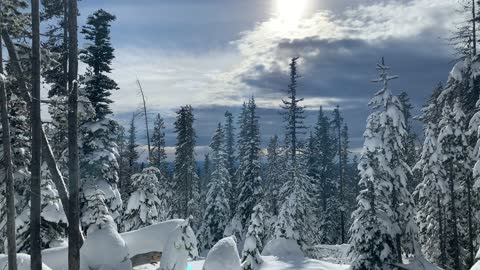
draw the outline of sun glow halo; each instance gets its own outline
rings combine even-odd
[[[274,16],[279,19],[280,19],[284,27],[292,28],[297,26],[300,22],[302,18],[306,13],[308,8],[309,0],[274,0]]]

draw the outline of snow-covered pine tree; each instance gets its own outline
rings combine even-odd
[[[160,221],[167,220],[172,214],[172,202],[174,183],[173,185],[171,174],[170,176],[167,159],[167,155],[165,149],[165,127],[164,120],[160,114],[157,114],[154,124],[154,130],[152,136],[152,154],[151,161],[153,166],[157,167],[160,171],[160,175],[158,176],[159,188],[158,196],[160,201],[159,212],[159,217]]]
[[[94,189],[89,189],[83,194],[87,198],[86,200],[87,204],[83,213],[83,218],[82,223],[88,225],[86,226],[102,224],[104,216],[111,215],[105,201],[105,193],[101,189],[97,189],[93,188]]]
[[[244,241],[247,230],[248,222],[254,207],[261,198],[262,192],[262,183],[260,169],[260,138],[258,118],[256,110],[257,108],[254,97],[252,97],[243,109],[240,130],[240,136],[238,145],[239,149],[240,165],[237,173],[239,178],[236,190],[238,196],[234,215],[230,223],[225,230],[225,235],[235,235],[241,244]]]
[[[141,173],[133,174],[131,181],[131,186],[133,191],[128,201],[126,210],[122,218],[122,224],[126,231],[134,230],[157,223],[159,220],[159,211],[161,207],[161,202],[158,196],[159,192],[158,187],[159,187],[157,175],[162,175],[159,169],[155,167],[147,167]]]
[[[438,103],[437,99],[444,86],[439,85],[433,92],[428,102],[422,109],[423,114],[420,119],[424,124],[424,136],[425,138],[419,160],[414,168],[414,173],[420,175],[421,180],[414,192],[414,198],[416,199],[417,211],[416,219],[419,230],[419,240],[422,247],[422,252],[426,258],[442,267],[446,267],[446,246],[445,225],[446,225],[444,200],[447,187],[444,169],[439,158],[437,137],[439,132],[438,123],[441,116],[441,104]]]
[[[248,229],[242,253],[242,270],[258,270],[263,261],[260,255],[261,251],[263,247],[262,239],[265,232],[264,219],[264,211],[263,206],[259,204],[254,207],[252,215],[250,220]]]
[[[154,128],[152,136],[152,150],[151,165],[157,167],[160,171],[163,176],[168,179],[170,177],[168,169],[167,156],[165,149],[165,127],[164,120],[160,114],[157,114],[154,124]]]
[[[412,128],[412,113],[413,107],[411,104],[409,96],[406,92],[402,92],[398,97],[402,105],[402,112],[404,116],[405,122],[405,129],[407,133],[404,137],[404,141],[403,145],[405,146],[405,160],[408,165],[412,168],[414,167],[419,158],[418,156],[416,147],[417,143],[417,136],[414,132]],[[412,193],[415,189],[415,188],[419,183],[419,179],[410,174],[407,183],[408,190]]]
[[[92,103],[95,109],[96,119],[103,119],[112,112],[109,105],[113,101],[109,99],[112,90],[118,90],[117,83],[106,75],[112,71],[111,65],[114,58],[114,51],[110,39],[110,32],[111,24],[117,17],[101,9],[88,16],[86,25],[82,28],[81,32],[86,40],[93,43],[88,44],[86,48],[80,52],[80,60],[87,65],[87,72],[84,77],[88,78],[84,83],[87,96]]]
[[[274,135],[271,139],[267,147],[267,160],[265,176],[265,188],[264,186],[266,201],[266,210],[274,217],[277,217],[280,205],[279,200],[279,192],[281,188],[282,184],[282,180],[281,173],[283,170],[282,162],[281,151],[278,140],[278,136]]]
[[[206,195],[206,205],[202,222],[202,224],[197,234],[200,244],[200,251],[204,251],[210,249],[217,242],[223,238],[223,233],[227,224],[231,216],[228,197],[226,190],[230,176],[227,165],[227,158],[225,142],[225,132],[220,123],[218,126],[213,136],[210,146],[210,154],[212,158],[212,166],[213,168],[208,186],[208,191]]]
[[[358,197],[358,208],[354,213],[354,222],[350,230],[352,235],[350,241],[351,247],[350,252],[353,256],[352,269],[385,269],[384,266],[402,262],[402,253],[413,254],[417,250],[411,250],[411,244],[416,242],[413,224],[413,202],[410,194],[407,189],[406,182],[410,169],[405,161],[404,148],[402,138],[406,135],[405,124],[401,104],[398,98],[392,95],[388,87],[388,82],[398,77],[387,75],[388,68],[382,58],[382,63],[376,65],[381,77],[373,82],[381,82],[383,86],[368,104],[375,110],[368,118],[366,130],[364,134],[365,141],[360,160],[359,168],[361,177],[360,185],[363,189]],[[402,244],[406,242],[410,244]]]
[[[136,151],[139,146],[136,141],[136,131],[135,120],[136,116],[134,112],[131,119],[130,124],[128,131],[128,135],[125,152],[126,167],[127,165],[125,178],[126,182],[122,183],[122,187],[123,191],[122,196],[127,196],[133,192],[131,185],[131,177],[139,171],[137,167],[137,161],[139,157],[139,153]]]
[[[81,82],[85,88],[80,90],[80,96],[86,96],[94,109],[94,113],[80,125],[81,136],[80,166],[84,169],[81,172],[81,189],[83,193],[81,200],[82,221],[87,221],[83,226],[88,226],[88,221],[92,219],[84,214],[88,212],[90,193],[97,189],[103,190],[105,202],[112,217],[118,222],[120,217],[123,204],[120,193],[117,186],[118,182],[118,147],[116,143],[119,125],[116,121],[110,118],[111,111],[110,106],[112,102],[109,98],[112,90],[118,89],[117,84],[106,75],[111,72],[111,65],[114,58],[114,50],[110,41],[110,32],[111,22],[115,20],[115,16],[101,9],[88,16],[86,24],[81,32],[86,40],[92,43],[80,52],[80,58],[87,66],[87,71]]]
[[[205,153],[203,168],[203,173],[201,181],[202,181],[201,186],[201,192],[203,197],[205,197],[206,193],[208,190],[208,184],[210,183],[212,167],[211,161],[209,153],[207,153],[206,155]]]
[[[235,164],[235,129],[233,116],[231,112],[227,111],[225,113],[225,135],[226,139],[225,140],[227,159],[227,166],[230,174],[231,182],[234,178],[235,172],[236,171]],[[236,186],[234,182],[232,182],[232,186]]]
[[[462,255],[464,248],[468,250],[465,246],[463,239],[467,238],[468,230],[462,221],[464,216],[468,216],[471,205],[465,204],[465,200],[463,197],[466,191],[466,187],[463,181],[469,177],[470,170],[468,162],[464,162],[468,159],[468,143],[464,132],[466,123],[465,115],[461,108],[458,99],[452,108],[450,104],[445,104],[442,113],[442,118],[439,124],[438,147],[438,152],[441,165],[444,171],[444,177],[446,184],[446,206],[445,217],[447,221],[446,228],[446,235],[447,239],[446,244],[447,266],[457,269],[462,269],[466,268],[467,258]]]
[[[335,165],[334,161],[336,154],[337,146],[334,135],[332,132],[329,118],[324,114],[322,106],[320,107],[317,120],[310,142],[310,146],[308,151],[309,155],[308,174],[313,180],[314,189],[311,195],[315,202],[315,213],[317,222],[314,226],[318,233],[317,242],[323,244],[336,244],[339,240],[339,227],[338,208],[337,181],[335,171]],[[336,112],[338,119],[336,120],[341,122],[340,113]]]
[[[176,199],[174,203],[175,208],[173,213],[178,217],[185,217],[191,215],[199,220],[200,211],[199,206],[199,200],[200,196],[199,191],[199,177],[197,173],[197,164],[195,158],[195,152],[196,134],[193,125],[194,119],[193,110],[190,104],[182,107],[177,112],[177,118],[174,125],[177,137],[175,156],[175,171],[174,178]]]
[[[275,238],[283,238],[296,240],[301,248],[306,248],[313,236],[313,231],[311,227],[312,221],[313,202],[309,194],[312,190],[312,178],[306,174],[306,164],[303,165],[305,158],[298,158],[299,152],[299,140],[298,136],[304,133],[305,126],[303,122],[304,118],[304,107],[298,103],[304,100],[297,97],[297,80],[300,76],[297,73],[297,63],[298,57],[291,59],[290,68],[290,81],[287,92],[288,97],[283,100],[284,118],[286,125],[286,132],[285,137],[286,147],[285,151],[286,163],[286,170],[284,183],[280,192],[280,198],[283,198],[275,228]]]

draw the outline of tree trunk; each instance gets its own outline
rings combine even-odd
[[[32,141],[31,146],[32,150],[31,173],[30,208],[31,206],[30,221],[31,259],[31,270],[42,270],[41,244],[41,238],[40,234],[41,224],[41,187],[40,183],[41,179],[41,156],[42,130],[40,100],[40,61],[40,14],[39,10],[40,6],[39,0],[31,0],[32,18],[32,86],[31,119]]]
[[[16,236],[15,213],[14,188],[12,155],[9,118],[8,109],[8,103],[6,91],[3,79],[0,77],[0,101],[2,126],[3,144],[3,155],[4,165],[6,169],[6,176],[5,174],[6,183],[7,216],[7,240],[8,244],[7,248],[8,260],[8,270],[17,270],[16,247]],[[0,76],[4,75],[3,64],[2,41],[0,38]],[[2,31],[2,22],[0,16],[0,34]],[[2,7],[3,1],[0,0],[0,10]]]
[[[142,97],[143,104],[144,116],[146,128],[147,144],[148,154],[147,161],[149,164],[150,166],[151,162],[151,146],[149,133],[148,118],[147,111],[146,102],[142,86],[139,79],[137,79],[137,83],[139,87],[140,92]]]
[[[69,105],[68,114],[68,144],[69,158],[68,162],[69,172],[69,191],[70,195],[69,206],[69,237],[68,264],[69,270],[80,270],[80,249],[81,245],[80,230],[79,188],[80,176],[79,161],[78,138],[78,84],[77,80],[78,72],[78,51],[77,28],[77,0],[69,0],[69,14],[68,18],[69,26],[69,47],[68,56],[69,60],[68,85],[68,101]]]
[[[438,216],[440,244],[440,266],[445,268],[446,264],[446,248],[445,237],[444,224],[443,205],[442,207],[440,196],[437,196],[437,206],[439,210]]]
[[[51,174],[52,178],[60,197],[64,211],[68,215],[69,195],[62,175],[58,167],[52,150],[47,137],[42,127],[42,143],[43,149],[42,154],[45,161]],[[31,104],[32,98],[29,92],[25,78],[22,76],[23,70],[20,64],[16,50],[14,45],[9,35],[5,30],[2,34],[2,38],[5,43],[10,59],[10,63],[16,75],[17,80],[21,89],[22,98],[27,104]],[[83,235],[80,235],[80,238],[83,244]]]
[[[451,229],[453,233],[452,246],[453,244],[452,251],[452,255],[454,262],[454,269],[461,269],[460,266],[460,260],[459,239],[457,227],[456,199],[454,185],[454,179],[453,166],[452,161],[450,161],[449,168],[449,187],[451,195],[450,205],[451,209]]]

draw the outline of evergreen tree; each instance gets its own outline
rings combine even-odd
[[[283,100],[284,118],[286,125],[286,132],[285,136],[286,140],[286,171],[284,183],[280,192],[280,197],[284,199],[281,206],[275,229],[275,238],[295,239],[302,248],[306,248],[312,238],[311,215],[314,208],[309,193],[312,189],[311,184],[314,180],[305,173],[305,166],[297,156],[300,148],[298,135],[304,134],[305,127],[303,122],[304,118],[304,107],[299,104],[303,99],[297,97],[297,80],[300,76],[297,73],[297,58],[292,59],[290,65],[290,81],[287,92],[288,98]]]
[[[467,261],[463,256],[462,251],[465,246],[463,239],[469,236],[464,235],[464,231],[458,229],[463,227],[462,222],[464,214],[468,215],[471,210],[471,204],[465,204],[462,197],[465,193],[466,189],[465,184],[461,182],[469,178],[469,163],[464,161],[468,160],[468,143],[464,133],[466,123],[464,114],[458,101],[456,101],[453,108],[449,105],[445,105],[442,114],[443,116],[439,124],[438,148],[441,165],[444,169],[444,173],[443,177],[446,181],[446,200],[447,204],[445,216],[448,221],[446,228],[447,239],[446,244],[447,266],[457,269],[465,269]],[[464,212],[464,204],[468,209]]]
[[[88,97],[95,109],[97,119],[102,119],[112,112],[109,106],[112,102],[109,98],[112,90],[118,90],[117,83],[106,75],[112,71],[111,65],[114,58],[114,51],[110,39],[110,32],[111,24],[117,17],[101,9],[88,16],[86,25],[82,29],[81,33],[84,34],[85,40],[91,42],[80,54],[80,58],[87,66],[87,70],[85,84],[85,89]]]
[[[310,141],[308,175],[313,179],[314,189],[314,194],[310,195],[316,200],[315,205],[318,211],[315,212],[319,224],[317,225],[318,233],[318,242],[324,244],[332,244],[337,243],[339,237],[337,229],[340,224],[337,224],[338,218],[336,218],[338,207],[338,199],[336,195],[337,191],[334,171],[335,169],[334,159],[336,154],[336,149],[335,138],[332,133],[329,119],[324,113],[322,107],[320,107],[316,125]]]
[[[84,224],[88,224],[88,226],[93,225],[102,225],[104,221],[104,217],[110,215],[108,208],[105,201],[105,195],[103,191],[99,189],[89,189],[84,195],[87,199],[87,204],[86,209],[84,212],[84,217],[88,217],[83,221]]]
[[[238,195],[237,200],[237,204],[235,210],[235,214],[225,231],[225,235],[235,235],[241,243],[244,239],[247,229],[247,225],[254,207],[259,201],[262,194],[260,166],[260,137],[258,119],[256,111],[257,108],[253,96],[243,109],[241,121],[239,144],[238,142],[240,162],[238,173],[239,181],[236,190]]]
[[[165,149],[165,126],[164,121],[160,114],[158,113],[154,123],[154,130],[152,136],[152,158],[151,164],[159,169],[161,173],[165,178],[169,178],[167,156]]]
[[[280,205],[279,200],[279,192],[282,185],[282,178],[280,174],[284,168],[282,166],[282,162],[281,151],[278,140],[278,136],[274,135],[270,140],[267,149],[267,160],[266,171],[265,188],[264,186],[267,204],[266,205],[269,213],[275,217],[278,215]]]
[[[199,200],[200,196],[199,191],[199,178],[197,172],[197,166],[195,158],[195,152],[196,134],[193,126],[194,118],[192,106],[188,105],[181,107],[177,114],[177,118],[175,122],[175,130],[177,134],[177,139],[175,155],[175,173],[174,177],[175,187],[176,201],[174,202],[176,215],[182,217],[187,217],[191,215],[198,218],[200,210],[199,207]]]
[[[383,83],[383,88],[377,92],[369,104],[375,111],[368,118],[366,130],[364,134],[365,141],[360,160],[359,168],[361,177],[360,184],[363,189],[358,197],[358,208],[354,213],[354,222],[351,228],[351,252],[354,258],[351,269],[384,269],[384,265],[390,265],[394,263],[402,263],[402,252],[409,254],[414,254],[418,251],[412,249],[410,244],[416,242],[413,221],[413,203],[406,186],[406,182],[410,169],[405,161],[404,149],[402,137],[406,135],[405,124],[401,104],[398,98],[392,95],[388,87],[388,82],[398,77],[388,75],[387,68],[382,58],[382,63],[377,65],[381,78],[375,81]]]
[[[425,138],[419,160],[414,168],[414,173],[420,175],[421,180],[414,192],[414,198],[416,199],[417,211],[416,218],[419,230],[419,240],[422,247],[422,251],[426,258],[442,267],[446,267],[446,241],[445,228],[446,223],[445,216],[445,194],[447,185],[443,176],[445,173],[439,157],[437,136],[439,132],[438,122],[441,117],[441,104],[438,103],[437,99],[444,86],[440,85],[433,92],[429,101],[422,109],[423,113],[420,119],[425,123],[424,136]]]
[[[160,191],[158,189],[159,185],[157,175],[160,175],[160,170],[155,167],[147,167],[142,172],[133,175],[131,184],[134,191],[129,198],[126,211],[122,218],[122,223],[125,227],[125,231],[129,231],[134,230],[157,223],[159,220],[160,200],[158,196]]]
[[[261,240],[264,233],[264,211],[262,205],[258,205],[254,207],[252,215],[250,220],[245,242],[242,253],[242,270],[255,270],[260,269],[260,265],[264,262],[260,255],[263,245]]]
[[[412,122],[411,124],[412,116],[411,111],[413,110],[413,106],[411,105],[409,96],[406,92],[402,92],[398,97],[400,102],[402,105],[402,111],[405,121],[405,129],[407,133],[404,137],[405,153],[405,160],[408,165],[413,168],[418,160],[418,156],[416,147],[417,141],[417,135],[413,132],[412,127]],[[410,175],[408,180],[407,185],[409,192],[413,192],[415,188],[419,183],[417,178],[414,177],[414,175]]]
[[[231,180],[235,179],[234,178],[235,172],[235,129],[233,121],[233,116],[231,112],[227,111],[225,114],[226,121],[225,124],[226,148],[227,160],[227,164],[230,175]],[[232,182],[232,186],[235,186],[235,183]]]
[[[223,238],[223,233],[231,215],[230,212],[228,197],[226,192],[226,188],[229,181],[230,176],[227,165],[228,161],[226,152],[225,139],[225,132],[221,124],[219,124],[212,139],[212,143],[210,144],[213,166],[213,170],[211,174],[211,179],[208,185],[208,191],[206,195],[206,206],[202,224],[197,235],[200,243],[200,250],[208,250],[217,242]]]
[[[137,172],[137,161],[139,158],[139,154],[136,149],[140,146],[136,142],[136,131],[135,120],[136,116],[133,113],[128,132],[128,136],[127,140],[125,153],[126,165],[126,174],[125,178],[126,182],[122,184],[123,191],[122,195],[130,194],[133,192],[130,181],[132,176]]]

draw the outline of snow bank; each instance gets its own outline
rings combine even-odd
[[[324,261],[337,263],[342,264],[352,263],[351,262],[348,255],[348,252],[350,245],[346,244],[340,245],[316,245],[306,250],[306,255],[311,258]]]
[[[193,218],[194,217],[190,217],[179,225],[175,230],[171,232],[166,244],[165,249],[162,256],[158,270],[183,270],[187,269],[188,264],[187,262],[189,257],[194,258],[198,257],[197,242],[195,234],[191,228],[190,223]]]
[[[240,263],[240,259],[238,253],[236,240],[235,236],[230,236],[222,239],[213,246],[209,252],[204,263],[203,270],[223,270],[227,269],[232,270],[240,270],[241,266]]]
[[[172,232],[180,225],[185,221],[182,219],[173,219],[136,230],[120,234],[126,243],[129,249],[130,253],[132,257],[136,255],[150,252],[155,251],[163,252],[168,239]]]
[[[440,270],[442,269],[427,261],[424,257],[418,256],[413,258],[409,259],[409,263],[404,265],[400,265],[401,270],[402,269],[411,270]],[[474,268],[470,269],[474,270]],[[480,270],[480,268],[476,269]]]
[[[277,238],[279,239],[274,239],[268,242],[264,248],[261,256],[276,256],[281,258],[288,257],[292,257],[303,258],[304,254],[300,247],[296,241],[291,239]]]
[[[68,247],[56,247],[58,248],[53,248],[47,249],[42,251],[42,258],[43,262],[50,266],[52,269],[59,270],[67,270],[68,268]]]
[[[87,234],[88,236],[83,245],[80,251],[81,257],[81,269],[116,270],[127,270],[132,269],[128,248],[125,242],[117,231],[115,223],[111,216],[103,216],[103,221],[99,224],[94,224],[89,227]]]
[[[31,266],[30,265],[30,255],[26,254],[20,254],[17,254],[17,262],[18,270],[30,270]],[[8,259],[6,255],[0,254],[0,269],[8,269]],[[42,266],[42,270],[53,270],[47,266],[44,263]]]

